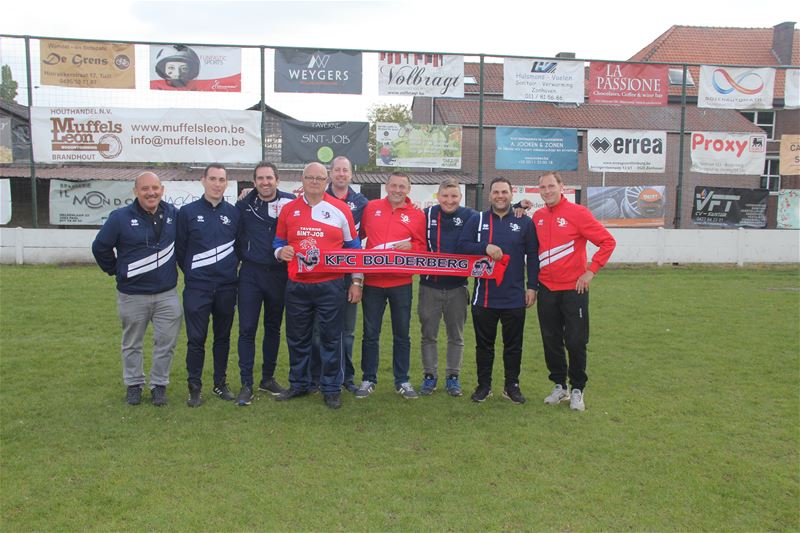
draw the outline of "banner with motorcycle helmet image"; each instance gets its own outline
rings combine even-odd
[[[631,186],[587,187],[587,205],[594,217],[607,227],[662,227],[665,223],[665,186]]]
[[[180,44],[171,45],[150,45],[150,90],[224,92],[241,92],[241,49],[233,47],[188,46]]]

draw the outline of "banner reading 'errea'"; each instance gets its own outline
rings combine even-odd
[[[260,113],[255,111],[216,110],[210,109],[161,109],[33,107],[31,111],[31,131],[35,161],[43,163],[84,162],[187,162],[253,163],[259,160],[261,154]]]

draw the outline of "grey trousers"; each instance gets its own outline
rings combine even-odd
[[[131,295],[118,292],[118,310],[122,325],[122,335],[121,350],[124,382],[126,386],[143,385],[145,381],[143,358],[143,340],[149,322],[153,322],[153,354],[150,375],[150,388],[159,385],[167,385],[177,339],[181,326],[182,310],[176,289],[172,289],[161,293],[144,295]]]
[[[446,290],[434,288],[419,284],[418,313],[421,326],[421,349],[423,369],[425,374],[431,374],[437,377],[438,359],[438,351],[437,340],[439,332],[440,321],[443,316],[447,335],[446,375],[459,375],[462,364],[464,348],[464,326],[466,321],[469,298],[468,289],[464,286]]]

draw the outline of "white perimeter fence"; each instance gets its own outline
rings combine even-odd
[[[659,265],[674,263],[736,264],[740,266],[750,263],[800,263],[800,230],[751,230],[745,229],[723,230],[669,229],[628,229],[616,228],[610,230],[617,241],[617,247],[609,263],[654,263]],[[91,244],[98,230],[0,228],[0,264],[13,264],[92,263]],[[590,258],[596,248],[590,245],[588,251]]]

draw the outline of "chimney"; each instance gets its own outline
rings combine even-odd
[[[795,22],[783,22],[773,27],[773,38],[772,51],[780,64],[785,65],[790,65],[791,63]]]
[[[561,59],[575,59],[576,55],[574,52],[558,52],[555,57]]]

